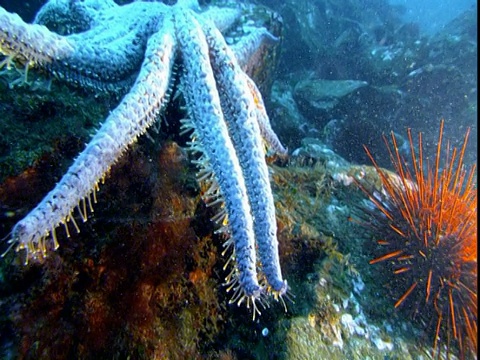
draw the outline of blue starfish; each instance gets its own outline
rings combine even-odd
[[[59,248],[55,230],[62,223],[69,237],[69,222],[79,231],[73,212],[76,208],[82,220],[87,221],[87,209],[92,210],[99,184],[128,147],[154,123],[168,102],[172,84],[178,73],[188,112],[188,119],[183,122],[184,131],[191,130],[191,150],[202,153],[197,162],[200,167],[199,180],[209,185],[204,198],[211,203],[222,203],[223,209],[215,220],[226,225],[225,231],[230,237],[225,245],[232,246],[236,266],[227,278],[228,289],[235,292],[230,302],[252,304],[254,312],[258,312],[255,302],[265,294],[273,294],[277,300],[289,289],[280,269],[274,204],[265,157],[264,142],[273,151],[284,156],[286,151],[271,128],[259,90],[245,71],[258,48],[276,40],[265,28],[252,28],[249,34],[232,46],[227,45],[221,32],[231,26],[241,15],[241,9],[211,7],[202,12],[196,1],[180,1],[172,7],[161,3],[138,2],[118,7],[112,0],[88,0],[84,1],[50,0],[38,13],[34,24],[26,24],[17,15],[8,13],[0,6],[0,51],[5,57],[0,66],[24,65],[26,70],[32,67],[44,69],[60,79],[83,87],[127,93],[54,189],[23,219],[14,226],[9,241],[18,250],[24,250],[26,262],[44,258],[50,249]],[[264,278],[259,283],[257,271],[257,250]],[[62,36],[44,27],[64,30]]]

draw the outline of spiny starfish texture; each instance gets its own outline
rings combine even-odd
[[[252,304],[257,313],[255,302],[265,294],[273,294],[277,299],[288,291],[287,282],[282,278],[277,247],[275,211],[265,156],[265,143],[271,151],[286,156],[286,151],[271,128],[259,90],[245,71],[259,48],[278,40],[264,28],[253,28],[234,45],[228,46],[222,33],[242,16],[242,8],[215,8],[201,9],[196,1],[179,1],[173,6],[150,2],[137,2],[118,7],[112,0],[89,0],[83,1],[51,0],[41,8],[33,24],[27,24],[17,15],[9,13],[0,7],[0,52],[4,55],[3,66],[22,66],[47,71],[58,79],[83,87],[116,92],[126,91],[126,94],[53,190],[23,219],[14,226],[9,241],[11,245],[25,252],[26,262],[44,258],[50,249],[59,247],[55,229],[62,224],[69,236],[69,222],[79,231],[74,214],[76,208],[80,219],[86,221],[100,183],[129,146],[154,123],[168,102],[172,86],[178,75],[189,118],[183,121],[183,130],[191,132],[191,149],[201,154],[196,162],[200,165],[199,180],[209,186],[205,194],[206,202],[223,203],[223,210],[216,218],[219,223],[227,224],[226,231],[230,237],[226,245],[232,245],[236,265],[227,280],[234,294],[231,302]],[[257,275],[257,250],[260,260],[262,276]]]

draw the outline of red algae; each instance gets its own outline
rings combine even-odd
[[[212,277],[213,267],[218,266],[218,253],[211,236],[197,236],[193,223],[211,222],[196,211],[201,197],[191,189],[185,192],[184,182],[190,181],[194,174],[188,169],[185,154],[175,143],[166,143],[159,152],[158,161],[152,163],[145,154],[138,150],[126,155],[111,172],[108,183],[100,187],[102,194],[94,208],[95,214],[83,225],[80,233],[72,232],[73,241],[58,233],[60,248],[49,255],[42,266],[32,265],[24,269],[12,268],[10,272],[18,272],[17,279],[26,291],[10,295],[5,301],[10,304],[10,320],[17,331],[19,357],[29,359],[109,358],[131,356],[137,359],[195,357],[202,353],[202,340],[212,341],[221,329],[223,308],[218,300],[217,288],[221,279]],[[107,217],[113,208],[124,208],[125,216]],[[132,183],[141,185],[132,190]]]

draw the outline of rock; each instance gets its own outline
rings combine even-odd
[[[306,115],[316,111],[330,111],[336,106],[341,98],[351,93],[360,88],[368,85],[368,83],[364,81],[352,80],[336,80],[314,79],[307,79],[299,82],[295,87],[293,95],[301,111]]]

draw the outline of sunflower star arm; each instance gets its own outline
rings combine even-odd
[[[265,45],[272,45],[280,41],[264,28],[253,28],[250,33],[235,44],[231,46],[234,55],[243,71],[249,73],[253,65],[258,62],[258,58],[263,52],[259,50]],[[252,79],[247,76],[248,85],[256,104],[257,112],[257,118],[260,128],[261,134],[267,145],[267,147],[278,155],[282,157],[288,156],[288,150],[282,144],[271,126],[260,91]]]
[[[201,14],[203,19],[206,21],[211,21],[220,32],[223,32],[230,28],[240,17],[241,13],[240,9],[236,8],[228,9],[224,8],[212,7],[207,10]]]
[[[36,15],[34,23],[42,24],[52,29],[62,30],[62,34],[69,34],[73,32],[81,32],[89,29],[94,23],[98,13],[107,11],[118,6],[113,0],[85,0],[81,1],[61,0],[50,0],[42,6]]]
[[[272,129],[269,117],[268,117],[264,103],[260,92],[258,88],[251,78],[247,77],[247,82],[253,97],[255,103],[256,109],[257,119],[261,135],[267,145],[267,148],[272,151],[280,157],[284,158],[288,157],[288,150],[282,144],[276,133]]]
[[[250,88],[248,76],[243,72],[233,53],[218,30],[206,21],[203,26],[210,51],[210,57],[216,80],[229,131],[238,157],[240,161],[254,221],[254,230],[263,271],[267,280],[270,289],[279,294],[284,294],[288,289],[287,283],[282,277],[278,252],[277,230],[273,195],[271,189],[261,133],[257,116],[260,112]],[[262,97],[259,92],[256,96]]]
[[[0,63],[0,67],[5,65],[10,66],[12,61],[24,63],[27,68],[34,65],[44,66],[56,60],[64,58],[73,52],[73,43],[63,36],[51,32],[44,26],[36,24],[27,24],[16,14],[11,14],[0,6],[0,53],[8,57]]]
[[[137,2],[122,7],[104,0],[73,3],[65,0],[49,1],[42,7],[37,17],[37,24],[28,24],[15,14],[11,14],[0,8],[0,52],[8,57],[3,63],[9,65],[13,62],[24,63],[26,69],[33,66],[44,69],[58,78],[71,84],[96,90],[125,93],[133,84],[144,59],[147,41],[162,23],[169,8],[165,4]],[[45,25],[68,35],[64,36],[51,31]],[[90,19],[87,25],[83,24],[82,16]],[[63,22],[69,25],[73,23],[67,30]],[[75,23],[81,22],[82,26]],[[77,15],[87,13],[88,15]]]
[[[280,40],[270,33],[266,28],[262,27],[258,28],[252,27],[248,29],[250,32],[248,35],[244,36],[236,43],[230,46],[240,66],[246,73],[251,73],[250,70],[256,64],[261,63],[261,57],[263,54],[262,47],[276,44]]]
[[[47,241],[51,235],[54,249],[58,247],[55,230],[60,224],[64,224],[68,236],[68,221],[72,222],[78,231],[78,227],[73,216],[73,210],[77,207],[82,220],[87,221],[87,202],[92,212],[91,201],[92,192],[95,200],[95,192],[98,188],[98,184],[106,175],[111,167],[120,157],[129,145],[136,141],[154,121],[168,97],[170,82],[170,76],[174,58],[175,46],[171,31],[157,33],[150,38],[147,48],[146,56],[139,75],[132,89],[112,112],[84,150],[77,158],[57,185],[26,217],[18,222],[13,228],[10,243],[17,244],[16,251],[26,249],[26,261],[44,258],[50,246]]]
[[[25,82],[28,82],[28,68],[33,67],[42,68],[60,79],[74,84],[97,89],[114,91],[122,90],[132,85],[136,76],[134,69],[139,67],[141,63],[144,49],[131,49],[133,46],[122,46],[114,41],[110,43],[100,44],[95,43],[92,39],[84,34],[75,34],[71,36],[63,36],[51,31],[42,24],[27,24],[18,15],[9,13],[0,7],[0,53],[5,55],[6,59],[0,62],[0,67],[5,65],[9,67],[14,63],[25,65]],[[142,56],[135,56],[140,52]],[[53,3],[49,2],[45,6]]]
[[[72,35],[68,37],[75,40],[78,45],[74,53],[64,62],[53,62],[47,69],[57,77],[72,84],[97,90],[103,90],[120,93],[127,91],[132,85],[141,67],[148,37],[153,33],[153,22],[149,24],[150,30],[145,26],[141,28],[124,33],[117,33],[113,36],[98,35],[99,29],[97,28],[86,33]],[[107,29],[101,29],[106,33],[112,32]],[[138,15],[142,15],[142,11],[138,11]]]
[[[182,78],[185,95],[190,112],[191,121],[194,129],[194,137],[197,137],[205,157],[209,163],[225,201],[225,205],[229,221],[229,229],[234,242],[235,258],[237,262],[235,276],[231,281],[231,285],[235,293],[233,298],[240,303],[246,299],[252,301],[255,308],[255,301],[261,294],[262,290],[258,283],[256,271],[256,259],[253,224],[244,177],[224,119],[218,92],[210,62],[207,43],[201,28],[194,16],[189,11],[177,10],[175,14],[176,33],[181,53],[184,72]]]
[[[67,38],[76,44],[74,52],[64,61],[56,61],[49,65],[48,71],[63,80],[78,86],[91,88],[95,90],[105,90],[113,92],[126,92],[132,85],[143,62],[148,39],[165,20],[168,7],[161,3],[155,3],[136,2],[123,6],[101,6],[99,11],[93,6],[89,10],[92,21],[91,27],[83,31],[70,34]],[[39,21],[53,22],[48,19],[40,17]],[[75,6],[89,8],[82,2]]]

